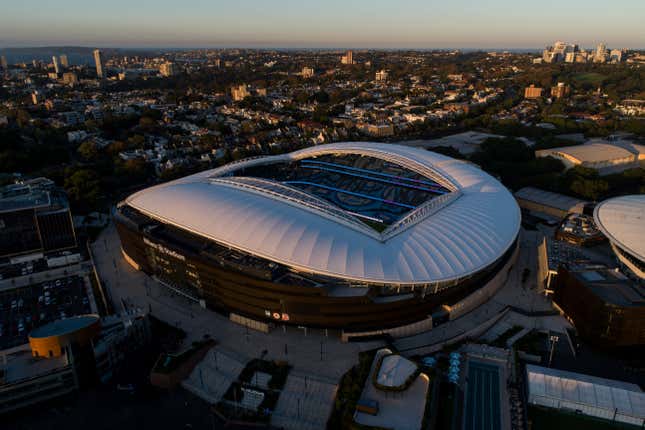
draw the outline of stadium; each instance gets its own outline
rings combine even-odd
[[[618,260],[632,273],[640,280],[645,280],[645,195],[629,195],[609,199],[602,202],[594,208],[594,218],[598,227],[609,240]]]
[[[517,254],[521,213],[514,198],[504,186],[472,164],[421,149],[390,144],[359,142],[321,145],[282,155],[249,158],[137,192],[118,205],[116,219],[124,257],[134,268],[141,270],[178,292],[240,322],[275,323],[340,330],[351,333],[414,333],[454,318],[478,306],[503,284]]]

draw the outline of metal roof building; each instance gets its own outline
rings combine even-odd
[[[511,193],[495,179],[471,164],[421,149],[381,143],[358,142],[321,145],[286,154],[248,159],[140,191],[126,199],[125,204],[152,218],[232,248],[282,264],[302,272],[376,284],[434,284],[455,282],[478,272],[492,264],[513,245],[518,235],[520,224],[520,211]],[[242,175],[236,176],[236,172],[256,166],[302,161],[330,154],[350,154],[383,160],[403,167],[441,186],[446,192],[415,207],[382,231],[373,230],[361,222],[351,213],[286,183]]]
[[[543,190],[538,188],[530,187],[524,187],[514,194],[520,206],[524,209],[543,213],[561,218],[565,216],[569,213],[583,213],[585,207],[589,202],[561,194]]]
[[[642,426],[645,420],[645,394],[637,385],[623,382],[533,365],[526,365],[529,404],[572,411],[599,418],[635,425]]]
[[[594,211],[594,219],[599,229],[608,237],[619,260],[640,278],[645,279],[645,195],[628,195],[609,199],[597,205]]]
[[[561,161],[569,168],[580,165],[586,167],[597,170],[601,175],[606,174],[617,173],[630,168],[639,167],[639,159],[638,155],[623,147],[607,143],[596,142],[580,145],[554,148],[550,149],[539,150],[535,152],[536,157],[552,157]]]

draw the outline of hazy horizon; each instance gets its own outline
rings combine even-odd
[[[615,0],[612,4],[595,0],[541,1],[539,7],[510,0],[493,0],[486,2],[470,0],[454,0],[450,2],[406,0],[395,3],[380,0],[328,1],[322,3],[310,1],[276,0],[269,2],[251,0],[235,3],[219,1],[189,0],[179,3],[168,0],[130,2],[119,0],[88,5],[80,0],[61,0],[57,2],[34,0],[27,2],[12,2],[4,6],[0,22],[0,47],[80,46],[130,48],[230,48],[335,49],[538,49],[559,39],[589,48],[600,42],[616,48],[645,48],[645,34],[642,30],[642,22],[645,17],[645,3],[641,0]]]

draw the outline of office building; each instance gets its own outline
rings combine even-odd
[[[388,74],[387,70],[379,70],[381,71],[377,71],[375,75],[375,80],[378,82],[384,82],[388,80]]]
[[[570,91],[570,87],[563,82],[558,82],[556,86],[551,88],[551,97],[558,99],[562,98],[568,95]]]
[[[42,100],[40,92],[38,90],[34,90],[31,95],[32,102],[34,105],[38,105]]]
[[[350,50],[348,50],[345,55],[341,57],[341,64],[349,65],[353,65],[354,63],[353,56],[353,52]]]
[[[56,56],[52,56],[52,61],[54,68],[54,70],[57,77],[60,74],[61,70],[58,60],[58,57]]]
[[[63,68],[68,68],[69,66],[68,58],[66,54],[63,54],[59,56],[60,64]]]
[[[554,63],[566,61],[575,58],[575,54],[579,51],[579,46],[574,44],[570,44],[560,41],[556,41],[553,46],[549,46],[543,51],[542,58],[544,62],[549,63]]]
[[[314,69],[310,67],[304,66],[301,72],[302,77],[305,78],[310,78],[314,76]]]
[[[554,300],[558,305],[573,322],[581,338],[593,345],[604,348],[629,347],[645,345],[645,290],[635,282],[631,280],[618,271],[612,270],[603,265],[583,263],[560,266],[554,286]]]
[[[251,95],[246,84],[242,84],[241,85],[234,87],[231,88],[231,96],[234,101],[240,101]]]
[[[0,55],[0,66],[4,71],[8,70],[8,65],[7,61],[6,56],[2,55],[1,57]]]
[[[44,178],[38,178],[6,186],[0,189],[0,245],[0,258],[28,254],[57,251],[76,247],[77,243],[68,202],[66,196],[62,190],[56,187],[52,181]]]
[[[622,62],[625,54],[625,50],[621,49],[612,49],[610,52],[609,57],[609,61],[613,63],[618,63]]]
[[[357,129],[363,133],[369,136],[374,137],[388,137],[394,135],[394,125],[387,123],[380,124],[364,123],[357,123]]]
[[[174,63],[170,62],[165,62],[160,65],[160,74],[165,77],[170,77],[174,75],[175,73],[175,67]]]
[[[63,83],[67,85],[73,86],[77,84],[78,84],[78,77],[76,73],[74,72],[65,72],[62,77]]]
[[[380,143],[354,142],[315,146],[291,153],[245,160],[137,192],[118,204],[116,222],[125,260],[135,268],[159,279],[164,285],[212,309],[226,313],[234,321],[266,327],[275,324],[341,329],[346,333],[403,329],[424,331],[432,326],[430,314],[447,308],[453,318],[477,307],[490,296],[486,292],[501,285],[516,257],[521,214],[515,200],[504,186],[476,166],[422,149]]]
[[[94,59],[95,63],[96,71],[97,78],[102,79],[105,77],[103,67],[103,59],[101,51],[99,49],[95,49],[93,52]]]
[[[117,371],[127,366],[127,358],[131,353],[144,347],[150,341],[150,328],[148,319],[142,312],[131,312],[120,315],[114,315],[101,319],[97,314],[87,314],[54,321],[34,329],[29,333],[29,343],[21,347],[0,352],[0,414],[29,407],[72,393],[100,382],[109,382]]]
[[[535,85],[531,84],[530,86],[525,88],[524,97],[527,99],[537,99],[542,97],[543,92],[543,88],[539,87],[535,87]]]
[[[606,47],[605,43],[601,43],[597,45],[594,55],[594,62],[598,63],[602,63],[607,62],[609,58],[609,54]]]

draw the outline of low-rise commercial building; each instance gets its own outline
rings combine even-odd
[[[645,421],[645,394],[637,385],[621,381],[613,380],[533,365],[526,365],[528,401],[530,405],[580,414],[609,421],[642,427]]]
[[[582,145],[553,148],[535,151],[535,157],[552,157],[563,162],[568,169],[576,166],[580,166],[596,170],[600,175],[604,175],[618,173],[631,168],[635,168],[639,167],[639,155],[622,146],[606,143],[599,141]]]
[[[605,266],[585,264],[578,265],[560,266],[554,288],[554,300],[573,322],[580,336],[591,344],[606,348],[641,346],[645,344],[645,292],[643,288],[620,273]]]
[[[525,88],[524,97],[524,98],[529,99],[537,99],[543,96],[543,88],[539,87],[535,87],[533,84],[528,87]]]
[[[116,370],[124,365],[129,353],[145,345],[150,339],[149,319],[141,312],[134,312],[118,316],[113,316],[101,320],[98,315],[84,315],[55,321],[34,330],[30,333],[29,344],[0,352],[0,414],[27,407],[62,396],[92,385],[99,381],[106,382],[110,380]]]
[[[582,214],[589,202],[561,194],[543,190],[532,187],[525,187],[514,193],[515,197],[519,205],[522,209],[541,214],[545,214],[559,219],[564,218],[567,214],[572,213]]]

